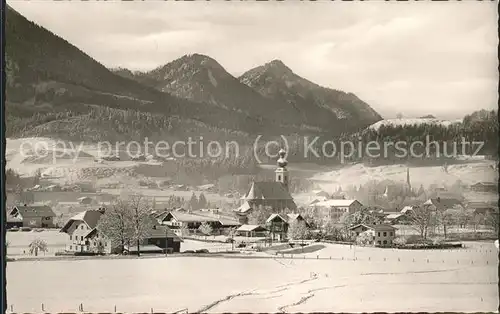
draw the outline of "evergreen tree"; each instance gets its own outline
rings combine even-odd
[[[200,193],[198,201],[198,205],[200,209],[208,208],[208,203],[203,193],[204,192]]]
[[[422,184],[421,184],[419,189],[416,194],[416,196],[420,196],[425,194],[425,190]]]
[[[189,202],[189,209],[193,210],[197,210],[201,207],[199,207],[199,203],[198,198],[197,198],[195,193],[193,191],[191,198]]]

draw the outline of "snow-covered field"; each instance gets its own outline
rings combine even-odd
[[[64,233],[60,233],[59,230],[45,230],[41,232],[32,231],[28,232],[17,231],[19,232],[6,232],[6,239],[9,244],[7,250],[7,255],[10,257],[25,256],[29,255],[29,246],[32,241],[38,238],[46,242],[48,247],[48,252],[39,254],[42,256],[54,256],[56,252],[64,250],[68,235]]]
[[[40,312],[42,302],[45,311],[52,312],[60,311],[75,312],[81,302],[86,312],[112,312],[116,306],[117,311],[138,312],[171,312],[187,308],[189,312],[340,312],[369,312],[380,311],[391,312],[454,311],[461,312],[496,311],[498,307],[498,276],[497,272],[498,252],[492,243],[472,243],[467,250],[444,251],[405,251],[368,248],[356,248],[356,260],[335,258],[341,255],[352,254],[354,249],[348,246],[330,245],[318,253],[310,253],[312,258],[319,253],[320,259],[282,258],[269,258],[265,259],[186,257],[128,259],[111,260],[41,261],[10,262],[7,266],[7,307],[17,312]]]
[[[128,160],[116,161],[106,161],[96,162],[95,160],[109,154],[104,144],[101,153],[96,144],[91,144],[75,143],[59,141],[48,138],[24,138],[20,139],[6,139],[6,154],[7,168],[11,168],[22,175],[32,175],[40,168],[43,175],[55,178],[76,179],[81,179],[82,173],[85,169],[92,168],[101,169],[101,172],[106,171],[111,173],[120,169],[132,169],[140,165],[161,165],[161,163],[155,160],[141,161],[132,161]]]

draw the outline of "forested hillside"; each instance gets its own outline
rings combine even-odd
[[[247,132],[254,134],[263,133],[278,134],[282,131],[291,132],[297,129],[294,125],[280,125],[264,116],[253,116],[241,111],[218,107],[214,107],[181,99],[113,73],[76,47],[45,29],[28,20],[9,7],[6,12],[6,75],[7,79],[6,94],[6,111],[8,127],[7,137],[17,137],[21,134],[11,132],[24,128],[24,119],[30,119],[31,127],[39,126],[50,131],[52,135],[65,136],[65,130],[57,130],[50,126],[41,125],[49,119],[54,122],[58,114],[75,116],[75,112],[85,114],[89,112],[89,105],[103,106],[125,110],[133,110],[149,113],[200,121],[215,128]],[[32,116],[38,113],[44,114],[42,119]]]
[[[376,129],[368,128],[360,132],[332,138],[321,137],[311,145],[306,158],[304,158],[305,144],[311,144],[313,139],[305,140],[301,137],[297,137],[292,143],[292,151],[298,152],[289,158],[331,164],[358,162],[364,162],[370,165],[377,165],[399,163],[411,163],[423,165],[450,163],[456,162],[457,155],[482,155],[493,159],[498,158],[498,140],[499,134],[498,111],[480,110],[464,117],[463,122],[448,125],[432,124],[400,125],[383,125]],[[399,148],[406,148],[407,154],[397,149],[396,143],[401,142]],[[341,148],[343,142],[349,144],[344,144],[344,160],[341,159]],[[369,142],[373,148],[368,155],[367,148]],[[321,152],[320,156],[316,157],[311,151]],[[426,144],[437,141],[438,145],[434,144]],[[333,146],[337,149],[334,155]],[[414,144],[412,149],[411,143],[423,142]],[[466,145],[461,144],[465,141]]]

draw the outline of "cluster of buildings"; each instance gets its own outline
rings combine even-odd
[[[194,211],[182,209],[151,212],[152,226],[144,240],[140,245],[140,249],[146,251],[179,251],[183,235],[199,233],[201,225],[210,225],[210,235],[229,235],[251,238],[262,238],[275,242],[287,241],[289,226],[295,222],[303,222],[307,229],[311,227],[302,215],[297,213],[297,206],[289,191],[290,177],[284,151],[280,150],[275,173],[275,180],[271,182],[253,182],[246,193],[241,198],[241,205],[230,214],[216,210],[198,210]],[[104,238],[97,229],[98,222],[105,213],[105,208],[82,211],[67,221],[60,231],[68,234],[67,252],[94,252],[113,253],[117,246]],[[373,236],[372,243],[380,246],[392,244],[396,234],[396,228],[392,225],[410,223],[409,217],[413,207],[407,206],[396,212],[389,212],[382,209],[371,209],[372,214],[379,215],[383,223],[375,225],[362,224],[349,227],[352,235],[358,235],[369,230]],[[7,227],[55,228],[54,220],[55,214],[48,205],[27,205],[15,206],[7,212]],[[310,203],[306,210],[315,217],[321,216],[330,221],[338,221],[343,215],[352,214],[365,207],[356,199],[333,199],[325,192],[320,191],[315,194],[322,197]],[[461,206],[467,209],[472,209],[477,213],[498,212],[498,204],[483,202],[464,202],[458,199],[437,197],[428,200],[421,205],[433,210],[444,210]],[[272,213],[262,225],[249,225],[249,217],[252,212],[260,210],[265,207],[272,209]],[[471,190],[486,192],[497,190],[496,184],[480,182],[471,186]],[[81,197],[77,203],[92,206],[97,206],[91,197]],[[133,244],[125,246],[127,251],[131,252],[137,249]],[[211,185],[200,186],[200,190],[210,190],[215,187]]]
[[[106,254],[115,253],[120,253],[121,243],[114,243],[100,232],[98,228],[99,221],[106,213],[104,208],[100,208],[96,210],[88,210],[78,214],[69,219],[60,231],[68,235],[66,247],[66,252],[93,253],[102,253]],[[151,214],[151,228],[147,230],[143,240],[139,245],[139,249],[141,253],[179,252],[182,240],[179,236],[174,233],[168,226],[162,226]],[[137,243],[124,243],[124,253],[137,253]]]

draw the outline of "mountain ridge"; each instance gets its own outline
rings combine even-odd
[[[312,104],[330,111],[336,115],[337,119],[342,120],[350,117],[357,118],[369,125],[383,118],[378,113],[366,103],[359,99],[355,94],[325,87],[310,81],[296,74],[280,60],[276,59],[265,64],[249,70],[242,74],[239,78],[241,82],[251,87],[264,96],[274,99],[281,99],[293,104],[297,107],[302,107],[306,109]]]
[[[176,115],[188,119],[193,119],[221,129],[232,129],[254,134],[260,130],[275,133],[279,132],[278,128],[264,118],[252,117],[242,113],[219,108],[210,108],[157,90],[145,84],[140,84],[135,80],[117,75],[64,39],[27,19],[11,8],[7,8],[5,26],[6,40],[6,117],[8,130],[18,130],[30,126],[25,124],[28,119],[32,123],[47,123],[46,117],[53,113],[64,112],[70,110],[84,114],[88,113],[90,104],[125,110],[134,110],[170,116]],[[37,115],[46,115],[40,120],[31,119]],[[61,130],[61,137],[66,134]],[[17,134],[8,134],[9,137]]]
[[[285,134],[337,134],[368,126],[368,122],[356,117],[348,121],[339,121],[334,114],[310,101],[315,95],[309,95],[309,108],[263,96],[258,90],[245,84],[228,72],[213,58],[197,53],[184,56],[148,72],[133,72],[124,68],[110,70],[69,42],[27,19],[8,6],[6,13],[5,29],[6,39],[6,117],[8,136],[18,136],[30,127],[67,137],[68,129],[54,130],[60,125],[72,125],[67,123],[50,123],[51,128],[38,126],[71,114],[71,121],[85,120],[94,105],[126,111],[134,111],[156,115],[175,116],[182,119],[199,121],[208,126],[226,133],[230,130],[254,135],[259,134],[274,136]],[[286,75],[292,75],[293,71],[277,59],[270,63]]]
[[[271,120],[294,125],[300,124],[305,129],[313,129],[335,134],[361,129],[381,119],[379,114],[353,94],[330,90],[336,93],[343,93],[341,100],[331,101],[326,105],[315,101],[317,90],[326,89],[297,75],[279,59],[275,59],[263,65],[247,71],[240,77],[233,76],[219,63],[214,59],[205,55],[196,53],[182,56],[164,65],[149,71],[134,75],[136,80],[162,91],[170,93],[178,97],[201,103],[207,103],[225,108],[231,108],[237,110],[242,110],[251,115],[258,116],[269,116]],[[252,73],[258,73],[262,68],[271,70],[274,80],[285,80],[285,86],[287,77],[292,77],[302,85],[304,90],[292,96],[293,100],[277,97],[264,93],[252,83],[252,79],[244,79]],[[130,76],[130,72],[116,71],[117,74]],[[310,90],[312,86],[316,90]],[[361,117],[361,122],[357,121]]]

